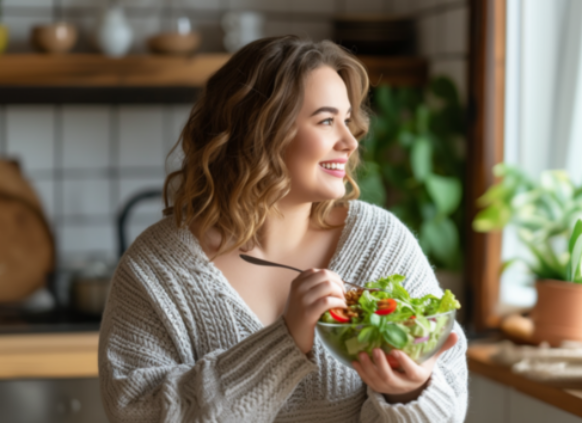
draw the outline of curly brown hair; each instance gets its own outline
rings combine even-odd
[[[215,227],[222,236],[217,255],[239,248],[247,250],[261,244],[261,229],[269,213],[273,211],[279,213],[275,204],[290,191],[290,178],[283,159],[287,147],[296,134],[295,121],[302,106],[305,76],[320,66],[328,66],[337,71],[345,83],[352,108],[350,130],[359,141],[368,131],[368,110],[366,102],[369,85],[366,69],[354,56],[331,41],[323,41],[316,43],[293,36],[283,36],[260,39],[242,48],[221,68],[208,81],[199,100],[195,103],[175,149],[181,144],[184,156],[181,167],[167,176],[164,186],[165,215],[174,214],[177,226],[190,226],[195,221],[194,235],[201,240],[208,229]],[[328,200],[313,204],[311,215],[316,225],[325,229],[334,228],[325,221],[332,208],[359,197],[360,191],[353,176],[359,159],[356,149],[346,165],[346,194],[340,199]]]

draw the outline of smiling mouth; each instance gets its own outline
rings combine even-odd
[[[331,170],[335,170],[344,171],[345,169],[345,163],[329,162],[325,162],[327,163],[319,163],[319,165],[325,169]]]

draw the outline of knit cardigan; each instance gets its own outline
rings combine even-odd
[[[463,422],[467,406],[466,339],[458,323],[453,330],[460,336],[457,344],[438,358],[429,383],[417,400],[404,404],[389,404],[381,395],[365,385],[356,371],[341,364],[330,355],[316,336],[312,352],[305,356],[297,346],[281,316],[266,328],[203,251],[198,241],[188,229],[176,227],[171,215],[149,227],[135,241],[122,258],[115,272],[101,327],[99,346],[99,375],[103,405],[111,423],[148,422],[364,422]],[[381,208],[352,199],[338,245],[328,268],[345,279],[360,284],[394,273],[406,275],[405,286],[414,298],[426,294],[443,295],[433,271],[414,237],[395,216]]]

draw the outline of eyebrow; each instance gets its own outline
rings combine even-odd
[[[339,111],[338,109],[333,107],[326,106],[318,109],[314,112],[313,112],[311,116],[314,116],[320,113],[327,112],[329,112],[335,115],[336,115],[340,112]],[[347,113],[351,113],[351,108],[350,106]]]

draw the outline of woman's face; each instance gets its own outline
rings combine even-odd
[[[329,67],[324,66],[314,70],[306,77],[305,84],[304,100],[296,121],[297,133],[287,149],[285,160],[291,179],[291,188],[290,197],[306,202],[318,202],[342,197],[345,193],[344,179],[345,175],[344,166],[359,144],[348,128],[351,109],[346,86],[336,71]]]

